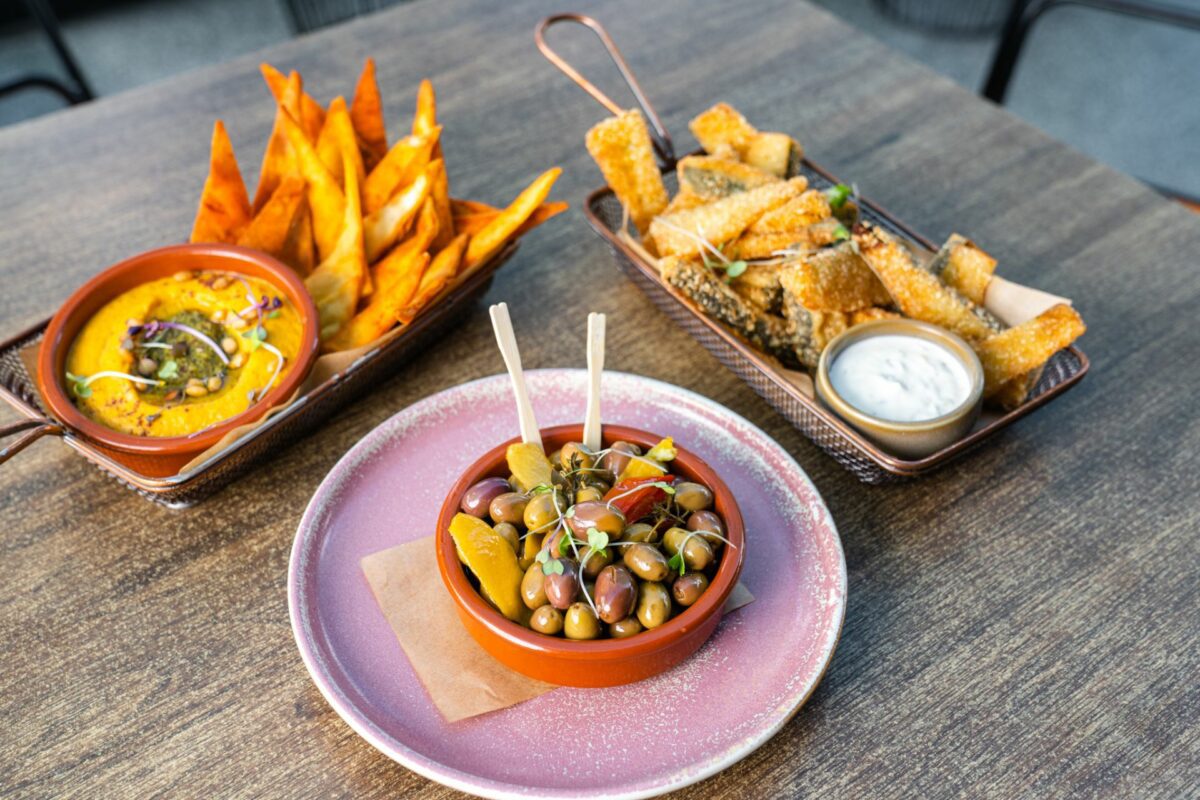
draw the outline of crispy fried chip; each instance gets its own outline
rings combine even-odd
[[[670,201],[663,211],[664,214],[673,214],[680,211],[684,211],[704,205],[709,201],[693,191],[684,184]]]
[[[779,182],[780,178],[762,170],[729,158],[693,155],[685,157],[678,162],[676,170],[681,193],[687,191],[707,201],[718,199],[766,184]]]
[[[235,242],[242,228],[250,222],[251,213],[249,200],[228,135],[222,121],[217,120],[214,126],[211,145],[210,168],[202,193],[190,240],[194,242]]]
[[[591,128],[586,135],[586,148],[599,167],[606,181],[626,209],[638,232],[645,232],[652,218],[662,212],[668,204],[668,196],[656,161],[650,136],[641,111],[629,110],[616,117],[607,118]]]
[[[475,235],[495,219],[501,212],[498,208],[489,210],[463,214],[453,216],[454,232]],[[556,201],[544,203],[538,207],[530,217],[516,229],[514,236],[519,237],[553,217],[567,210],[569,206],[566,202]]]
[[[747,164],[781,177],[798,174],[803,151],[798,141],[783,133],[761,132],[752,138],[741,155]]]
[[[456,217],[488,212],[494,212],[498,213],[501,209],[482,202],[456,198],[451,198],[451,205],[452,215]]]
[[[385,121],[381,96],[376,78],[375,64],[372,58],[367,58],[355,89],[349,112],[360,149],[365,169],[369,172],[380,162],[388,150]]]
[[[1045,364],[1055,353],[1068,346],[1086,331],[1086,326],[1077,312],[1067,304],[1052,307],[1032,320],[1000,332],[973,344],[983,366],[985,378],[984,397],[991,397],[999,392],[1006,383]]]
[[[434,244],[434,249],[441,250],[450,242],[455,233],[449,193],[448,176],[444,160],[440,157],[434,159],[435,168],[432,172],[429,195],[434,204],[439,220],[439,229],[437,238]]]
[[[800,163],[803,157],[803,149],[798,141],[782,133],[760,132],[732,107],[724,103],[718,103],[695,117],[688,126],[707,153],[714,154],[725,152],[732,152],[745,163],[780,177],[789,177],[798,174]]]
[[[417,217],[413,230],[378,262],[372,265],[370,269],[377,282],[390,287],[396,274],[394,263],[405,256],[405,251],[423,252],[431,249],[434,239],[438,235],[439,223],[431,198],[426,198]],[[415,291],[417,285],[415,281],[402,300],[406,302],[411,293]],[[395,307],[400,307],[398,302]]]
[[[971,241],[956,233],[950,236],[929,264],[929,269],[947,285],[955,289],[976,304],[982,305],[996,265],[996,261]]]
[[[802,192],[806,184],[803,178],[788,181],[766,184],[744,192],[737,193],[697,208],[655,218],[650,224],[649,234],[661,255],[695,256],[702,252],[704,240],[715,247],[734,240],[751,224],[763,214],[785,203]]]
[[[237,244],[265,252],[299,270],[295,265],[290,264],[287,260],[304,225],[304,216],[307,212],[304,180],[297,175],[287,175],[279,185],[267,204],[254,217],[250,224],[243,229],[237,240]]]
[[[861,225],[854,228],[853,237],[863,258],[885,287],[898,308],[907,316],[944,327],[969,340],[984,340],[994,332],[996,326],[968,300],[944,285],[933,275],[916,264],[910,252],[892,235],[876,227]]]
[[[281,261],[290,266],[301,276],[306,276],[312,272],[316,262],[311,215],[311,211],[308,206],[307,195],[298,213],[297,224],[285,245]]]
[[[780,279],[784,290],[793,293],[803,306],[811,310],[849,312],[873,306],[883,306],[891,303],[891,298],[886,289],[848,241],[835,247],[822,249],[799,257],[794,264],[785,269]]]
[[[442,151],[439,138],[434,133],[441,128],[437,121],[436,96],[431,81],[423,79],[419,86],[417,96],[412,129],[412,134],[427,136],[435,140],[430,160],[442,158]]]
[[[469,270],[483,263],[502,247],[535,212],[544,201],[561,172],[561,168],[555,167],[543,173],[519,194],[507,208],[470,239],[463,264],[464,268]]]
[[[469,236],[458,234],[434,258],[422,276],[417,291],[408,304],[398,314],[399,320],[406,324],[410,323],[425,306],[429,304],[450,285],[457,273],[467,246]]]
[[[356,135],[344,98],[339,96],[330,103],[324,124],[316,142],[317,153],[328,171],[340,185],[344,185],[344,177],[342,173],[343,153],[350,154],[350,162],[355,166],[359,185],[362,186],[365,179],[365,171]]]
[[[310,142],[315,142],[324,123],[325,112],[319,103],[306,93],[302,93],[300,99],[300,116],[295,117],[301,124],[306,136]],[[266,83],[277,103],[281,104],[288,80],[282,73],[268,63],[261,63],[260,70]]]
[[[296,171],[293,155],[280,116],[285,112],[277,108],[275,121],[260,168],[260,173],[253,204],[253,209],[256,214],[267,204],[285,175],[291,174]],[[298,72],[292,72],[288,77],[285,87],[277,104],[295,119],[300,119],[300,98],[302,94],[302,81]]]
[[[832,211],[824,192],[810,188],[778,208],[763,215],[748,228],[748,233],[782,233],[802,230],[813,224],[831,217]]]
[[[322,162],[315,146],[306,137],[298,122],[285,109],[280,119],[295,157],[298,170],[307,183],[307,194],[318,258],[323,261],[329,258],[338,246],[343,228],[347,198],[341,187]]]
[[[368,175],[364,185],[363,201],[366,212],[371,214],[386,205],[399,189],[410,185],[425,169],[429,162],[441,129],[435,127],[430,134],[408,136],[398,141]]]
[[[886,319],[900,319],[903,315],[885,308],[875,307],[856,310],[849,315],[849,323],[851,327],[877,320]]]
[[[373,262],[382,256],[405,232],[428,196],[430,187],[430,174],[437,166],[431,162],[414,181],[398,193],[386,204],[368,215],[363,223],[365,247],[368,260]]]
[[[356,173],[349,154],[345,154],[343,167],[346,177],[346,193],[341,231],[334,249],[304,281],[318,309],[321,341],[328,341],[353,317],[359,298],[367,266],[364,250],[363,226]]]

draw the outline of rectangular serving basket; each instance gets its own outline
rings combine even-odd
[[[878,484],[920,476],[956,459],[1002,429],[1066,391],[1081,380],[1090,366],[1085,354],[1073,346],[1058,352],[1046,365],[1041,379],[1022,405],[1002,415],[988,415],[968,435],[953,444],[919,460],[905,460],[884,451],[792,383],[774,362],[721,323],[706,315],[697,304],[662,281],[656,265],[620,237],[624,209],[608,186],[591,192],[584,209],[590,225],[612,248],[618,267],[640,287],[656,305],[759,394],[801,432],[863,482]],[[859,196],[860,212],[865,219],[895,233],[919,249],[932,253],[937,247],[879,206]],[[839,182],[834,176],[806,159],[802,171],[812,187],[825,188]],[[664,180],[672,194],[678,183],[674,171],[664,170]]]
[[[341,372],[335,374],[252,431],[197,466],[167,478],[146,476],[110,457],[84,437],[66,428],[59,433],[68,446],[125,486],[160,504],[176,508],[190,506],[219,489],[256,461],[295,442],[298,436],[329,416],[345,402],[366,393],[437,338],[452,323],[462,317],[489,286],[497,269],[518,249],[515,241],[507,246],[474,273],[417,317],[404,331],[382,345],[364,354]],[[34,421],[55,424],[41,404],[33,380],[20,356],[22,350],[41,341],[48,319],[0,344],[0,397],[24,417]]]

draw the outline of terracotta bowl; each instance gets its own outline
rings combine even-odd
[[[739,577],[744,561],[744,524],[735,499],[725,483],[701,459],[681,448],[672,466],[672,473],[707,486],[714,492],[714,509],[726,523],[727,536],[733,546],[723,547],[723,557],[709,588],[695,604],[659,627],[622,640],[575,641],[540,634],[507,619],[479,595],[458,559],[449,527],[466,489],[485,477],[510,475],[505,460],[506,447],[519,439],[513,439],[486,452],[460,477],[446,497],[439,516],[436,542],[439,570],[462,621],[473,638],[496,659],[512,669],[533,678],[555,684],[582,687],[604,687],[634,682],[667,670],[690,656],[711,636],[721,618],[725,604]],[[631,441],[649,450],[662,436],[616,425],[606,425],[602,433],[605,446],[617,440]],[[543,444],[551,452],[570,441],[582,441],[582,424],[552,427],[542,431]]]
[[[109,455],[147,475],[159,477],[175,474],[181,467],[225,436],[230,430],[261,418],[270,408],[293,394],[308,374],[319,352],[319,332],[317,310],[300,277],[276,259],[255,250],[222,244],[183,244],[152,250],[115,264],[89,280],[69,297],[48,324],[38,355],[37,385],[52,414],[67,427],[91,440]],[[286,377],[251,408],[214,426],[186,437],[141,437],[114,431],[85,417],[71,401],[64,380],[64,364],[71,345],[83,325],[111,299],[141,284],[183,271],[209,270],[234,272],[265,281],[282,293],[296,308],[304,326],[302,339],[305,343]]]

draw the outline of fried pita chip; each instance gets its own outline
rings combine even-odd
[[[648,129],[640,110],[629,110],[615,117],[607,118],[591,128],[586,135],[586,145],[589,153],[600,169],[606,181],[628,212],[631,220],[639,232],[645,232],[652,218],[661,213],[668,205],[668,197],[656,159]]]
[[[427,305],[439,295],[451,284],[457,273],[467,246],[468,238],[465,234],[459,234],[444,248],[437,254],[423,274],[416,292],[410,302],[399,312],[398,317],[402,323],[407,324]]]
[[[397,274],[397,278],[388,289],[379,288],[366,307],[360,311],[325,344],[326,351],[343,351],[365,346],[376,340],[394,327],[397,322],[398,304],[407,302],[418,285],[430,262],[429,252],[398,248],[384,260],[391,263],[389,269]]]
[[[430,196],[437,211],[439,222],[439,231],[437,239],[434,244],[434,249],[440,250],[449,244],[455,233],[450,201],[447,172],[444,159],[437,157],[432,163],[437,165],[431,176]]]
[[[1043,365],[1058,351],[1068,346],[1087,330],[1081,316],[1067,304],[1054,306],[1031,320],[995,334],[973,345],[983,367],[985,380],[984,397],[989,398],[999,393],[1009,381],[1032,371]]]
[[[434,134],[441,129],[437,122],[436,98],[431,82],[424,78],[419,86],[413,122],[412,134],[431,137],[434,141],[433,150],[430,159],[442,158],[442,152],[439,138]]]
[[[464,233],[474,236],[501,213],[499,209],[490,210],[453,216],[454,233]],[[569,206],[566,202],[556,201],[542,204],[515,232],[514,236],[519,237],[553,217],[567,210]]]
[[[451,198],[451,210],[453,216],[466,216],[472,214],[488,212],[500,212],[499,208],[482,202],[455,198]]]
[[[227,132],[221,120],[215,122],[211,145],[210,170],[206,179],[190,239],[193,243],[200,242],[235,242],[242,228],[250,222],[251,213],[249,200]]]
[[[253,209],[256,214],[267,204],[285,175],[296,172],[293,154],[282,123],[279,118],[283,111],[277,109],[276,117],[260,169],[260,174],[253,203]],[[292,72],[288,77],[286,85],[278,104],[296,119],[300,119],[300,100],[302,93],[302,81],[298,72]]]
[[[404,257],[406,251],[424,252],[431,249],[434,239],[438,233],[439,224],[436,212],[431,199],[427,197],[420,210],[413,230],[381,259],[370,267],[373,279],[378,287],[377,292],[388,292],[395,273],[393,262]],[[411,291],[415,291],[416,283],[414,282]],[[403,300],[407,301],[407,294]]]
[[[279,185],[267,204],[254,217],[250,224],[243,229],[237,240],[237,244],[262,251],[280,260],[285,260],[289,244],[295,240],[299,228],[303,226],[302,212],[306,212],[305,181],[297,175],[288,175]]]
[[[363,227],[356,172],[348,154],[344,158],[343,168],[346,176],[346,193],[341,231],[334,249],[304,281],[318,309],[321,341],[329,341],[354,316],[367,267],[364,249]]]
[[[562,171],[558,166],[545,172],[532,182],[502,213],[470,239],[463,267],[468,270],[484,262],[503,246],[522,224],[526,222],[543,202]]]
[[[281,119],[290,145],[295,156],[297,168],[307,183],[307,193],[317,254],[321,261],[328,260],[338,246],[344,226],[345,211],[348,199],[338,182],[324,165],[314,145],[306,137],[299,123],[285,109]],[[359,198],[355,197],[355,204],[359,206]],[[350,182],[347,175],[346,184]],[[357,191],[357,177],[355,183]]]
[[[293,229],[292,234],[285,244],[281,258],[284,263],[290,266],[301,276],[308,276],[315,267],[315,255],[311,215],[306,194],[298,213],[297,222]]]
[[[355,90],[349,113],[356,134],[365,168],[368,172],[383,159],[388,150],[382,100],[376,79],[374,60],[367,58]]]
[[[424,170],[430,162],[432,153],[441,129],[436,127],[431,134],[408,136],[395,143],[384,157],[368,175],[364,184],[363,201],[366,212],[370,214],[385,206],[400,188],[410,185]]]
[[[331,102],[326,116],[325,123],[316,142],[317,153],[329,172],[339,184],[344,184],[344,177],[342,173],[343,153],[350,154],[350,162],[355,165],[359,185],[362,186],[365,179],[364,166],[353,126],[344,98],[338,96]]]
[[[431,182],[430,175],[435,166],[431,163],[411,184],[402,190],[384,206],[369,214],[363,222],[365,246],[368,260],[372,262],[382,256],[405,232],[428,196]]]
[[[310,142],[316,142],[325,119],[325,112],[319,103],[306,93],[302,93],[300,100],[300,114],[296,119],[300,122],[305,133]],[[268,63],[261,63],[260,68],[262,75],[277,103],[281,102],[286,88],[287,80],[282,73]]]

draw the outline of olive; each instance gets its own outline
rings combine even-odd
[[[594,602],[598,610],[600,619],[608,623],[614,623],[626,617],[632,612],[637,596],[636,580],[626,567],[616,565],[611,565],[605,567],[598,575],[595,586]]]
[[[523,569],[527,569],[534,561],[538,552],[541,548],[542,542],[544,537],[539,534],[527,534],[523,541],[522,548],[519,552],[518,564]]]
[[[540,563],[533,563],[526,570],[520,586],[521,595],[526,606],[531,609],[536,609],[547,604],[548,600],[545,585],[546,576],[543,572]]]
[[[666,532],[663,538],[663,543],[667,550],[673,554],[679,553],[682,548],[682,556],[687,569],[697,571],[703,570],[714,561],[714,553],[712,548],[702,536],[678,527],[673,527]]]
[[[702,531],[702,536],[716,552],[724,543],[720,537],[726,537],[726,529],[720,516],[711,511],[701,510],[693,513],[688,517],[687,524],[688,531]]]
[[[637,577],[647,581],[661,581],[669,574],[669,569],[666,557],[657,548],[645,543],[639,543],[626,548],[623,558],[624,563]]]
[[[561,611],[549,605],[543,605],[536,609],[530,617],[530,627],[537,632],[549,635],[556,635],[563,630],[563,615]]]
[[[597,464],[597,467],[612,475],[613,482],[623,472],[630,460],[630,455],[642,455],[642,449],[635,444],[624,441],[617,441],[610,446],[609,451],[603,455]]]
[[[692,606],[709,586],[709,579],[702,572],[687,572],[686,574],[675,579],[672,585],[672,595],[678,604],[685,607]]]
[[[525,496],[515,492],[507,492],[497,496],[490,501],[489,512],[494,522],[507,522],[514,525],[523,524],[523,517],[527,502]]]
[[[494,524],[493,529],[501,536],[512,546],[514,553],[520,553],[520,536],[517,528],[510,523],[504,522]]]
[[[557,609],[565,610],[575,601],[579,591],[579,586],[575,562],[570,559],[563,558],[558,560],[563,568],[562,574],[549,574],[544,576],[544,589],[548,602]]]
[[[693,512],[709,508],[713,502],[713,494],[710,489],[698,483],[685,481],[675,484],[674,502],[681,508]]]
[[[612,638],[617,639],[627,638],[643,631],[645,629],[636,616],[631,616],[610,624],[609,631]]]
[[[638,620],[646,629],[652,629],[661,625],[669,618],[671,610],[671,598],[666,588],[662,583],[647,581],[639,585],[636,611]]]
[[[559,516],[559,512],[555,504],[556,492],[542,492],[531,497],[524,509],[523,520],[528,531],[544,532],[556,522]]]
[[[601,631],[598,618],[586,603],[578,602],[571,605],[566,611],[564,622],[564,632],[567,638],[579,640],[595,639],[599,636]]]
[[[594,455],[581,444],[574,442],[569,442],[561,448],[557,461],[563,469],[568,471],[580,468],[590,469],[594,463]]]
[[[474,517],[483,518],[488,515],[490,505],[495,498],[511,491],[506,480],[498,477],[490,477],[482,480],[469,487],[463,495],[460,505],[461,510],[465,513]]]
[[[634,523],[626,528],[622,538],[625,541],[640,542],[656,542],[658,538],[655,526],[647,523]]]
[[[583,573],[585,577],[592,579],[596,579],[599,574],[614,561],[611,549],[607,548],[599,551],[589,551],[581,557],[583,565]]]
[[[581,597],[585,595],[588,598],[593,598],[594,603],[595,589],[595,584],[591,581],[585,581],[582,586]]]
[[[575,504],[589,502],[597,502],[602,500],[603,494],[598,488],[589,486],[578,490],[575,495]]]
[[[589,488],[594,488],[600,493],[601,499],[610,491],[612,487],[610,483],[597,477],[593,472],[587,480],[587,484]]]
[[[561,461],[561,455],[562,451],[560,447],[560,449],[553,451],[548,455],[548,459],[551,465],[558,465]]]
[[[569,543],[563,540],[571,534],[564,529],[560,529],[546,536],[544,540],[544,548],[548,550],[553,557],[567,556],[573,554],[573,549]]]
[[[593,528],[607,534],[611,538],[620,538],[625,526],[625,520],[620,511],[609,507],[604,502],[594,501],[587,501],[575,505],[567,521],[572,531],[581,539],[586,539],[589,532]]]

